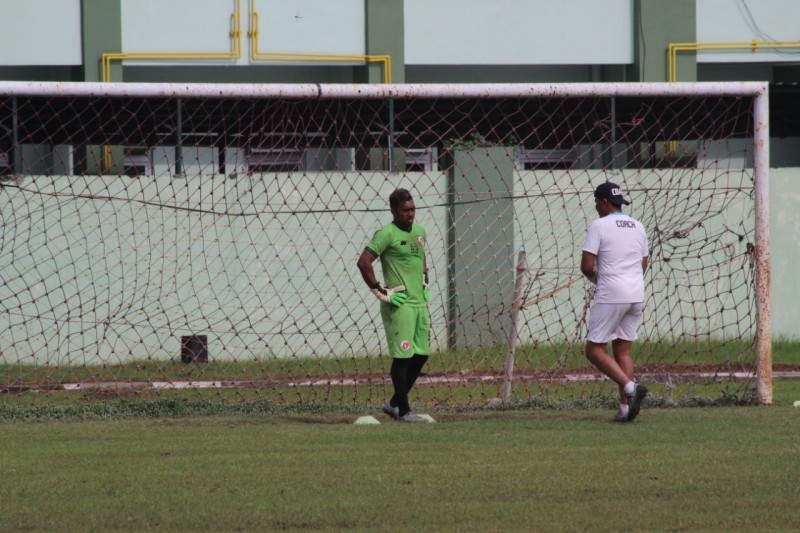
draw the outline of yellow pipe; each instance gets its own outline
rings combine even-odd
[[[192,52],[106,53],[101,55],[101,78],[103,82],[111,82],[111,61],[136,60],[235,60],[241,58],[241,0],[236,0],[236,10],[231,16],[233,47],[232,52],[212,52],[208,53]],[[303,61],[330,62],[346,62],[363,61],[368,63],[375,62],[382,64],[383,76],[384,83],[391,83],[391,57],[387,55],[355,55],[333,54],[281,53],[260,52],[258,45],[258,15],[255,9],[255,0],[251,0],[251,30],[248,35],[251,39],[251,59],[255,61],[269,61],[284,62]],[[103,161],[104,171],[108,171],[113,166],[111,146],[103,146]]]
[[[730,42],[680,43],[671,43],[668,47],[668,81],[673,82],[677,81],[677,54],[680,52],[691,51],[718,50],[750,50],[755,53],[758,50],[795,49],[800,49],[800,41],[753,41]]]
[[[391,83],[391,57],[387,55],[363,55],[329,54],[293,53],[283,52],[260,52],[259,47],[259,17],[255,9],[255,0],[251,0],[250,24],[251,28],[249,35],[251,42],[251,60],[256,61],[279,61],[291,62],[295,61],[324,62],[344,62],[363,61],[369,63],[375,62],[382,64],[383,76],[384,83]]]
[[[195,52],[184,53],[180,52],[125,53],[108,53],[102,54],[102,81],[106,82],[110,81],[111,74],[110,69],[112,61],[120,61],[130,59],[153,60],[193,60],[197,59],[210,60],[235,60],[241,58],[241,0],[236,0],[236,11],[230,16],[232,29],[230,36],[232,39],[232,50],[229,52],[211,52],[207,53]]]
[[[101,57],[101,78],[103,82],[111,82],[111,62],[130,59],[147,60],[233,60],[241,58],[241,0],[236,0],[236,8],[234,13],[230,16],[232,29],[230,35],[232,39],[232,51],[228,52],[191,53],[171,52],[131,53],[104,53]],[[106,145],[103,148],[103,168],[106,173],[113,166],[112,151],[110,146]]]
[[[800,41],[754,41],[712,42],[678,43],[670,43],[668,47],[668,82],[677,82],[677,54],[680,52],[693,51],[695,52],[707,50],[721,51],[728,50],[749,50],[754,53],[758,50],[795,49],[800,48]],[[668,153],[674,156],[677,150],[677,141],[669,141],[668,146]]]

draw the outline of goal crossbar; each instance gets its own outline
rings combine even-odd
[[[127,83],[77,82],[25,82],[7,81],[0,83],[0,94],[11,96],[125,97],[262,98],[317,98],[324,99],[347,98],[367,99],[404,98],[548,98],[620,97],[653,96],[749,96],[758,98],[767,95],[768,85],[764,82],[698,82],[582,83],[437,84],[297,84]]]

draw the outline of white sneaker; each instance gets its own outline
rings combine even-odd
[[[402,416],[398,417],[397,421],[402,422],[412,423],[419,422],[427,422],[428,420],[419,415],[412,412],[409,412]]]
[[[383,407],[383,412],[392,418],[396,420],[399,418],[399,407],[393,407],[388,401]]]

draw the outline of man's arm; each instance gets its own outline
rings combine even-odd
[[[582,251],[581,264],[580,268],[585,277],[591,282],[595,284],[597,283],[596,267],[596,263],[597,257],[596,255],[586,251]]]
[[[642,272],[644,273],[646,270],[648,266],[649,262],[649,258],[650,257],[646,256],[642,258]]]
[[[374,288],[378,284],[372,264],[379,257],[372,250],[365,248],[357,261],[357,265],[361,273],[363,279],[370,289]]]
[[[383,288],[376,278],[372,264],[378,256],[372,250],[365,248],[358,260],[357,265],[365,282],[371,290],[372,293],[381,301],[394,304],[396,306],[402,306],[405,302],[408,296],[404,293],[405,287],[401,285],[393,288]]]
[[[429,279],[428,275],[426,255],[423,255],[423,298],[426,303],[430,300]]]

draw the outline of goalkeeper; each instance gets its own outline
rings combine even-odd
[[[429,299],[425,253],[426,233],[423,227],[414,222],[415,204],[409,191],[401,188],[391,193],[388,200],[394,221],[376,232],[358,259],[357,265],[365,282],[380,302],[380,310],[390,354],[392,358],[391,373],[394,394],[382,409],[386,414],[401,422],[425,422],[424,418],[412,412],[409,405],[408,395],[428,358],[430,321],[427,305]],[[377,280],[372,263],[380,257],[385,287]]]

